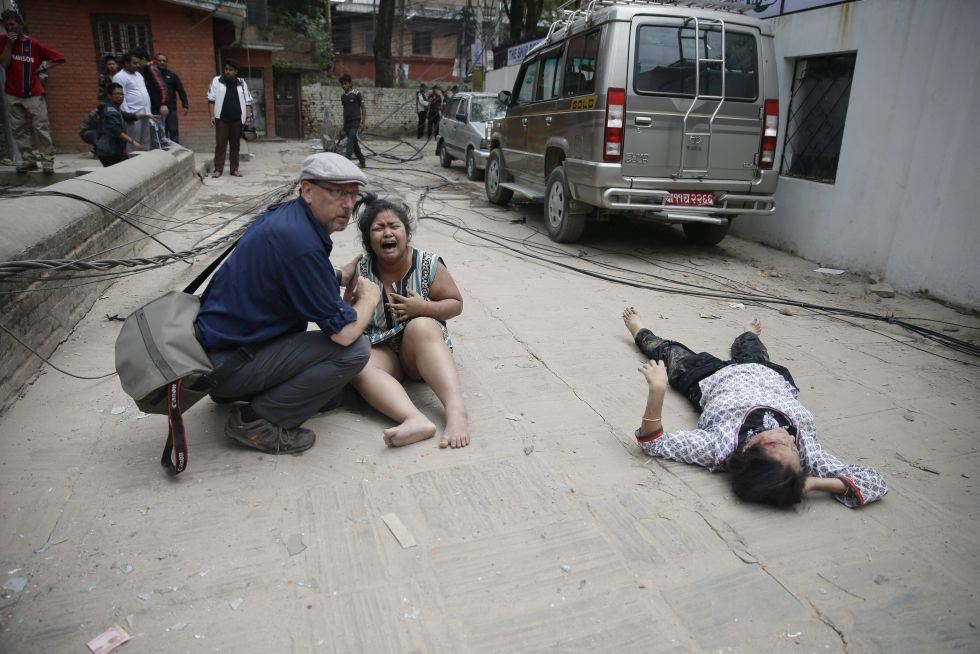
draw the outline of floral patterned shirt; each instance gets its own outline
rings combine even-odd
[[[878,472],[867,466],[844,463],[823,449],[817,440],[813,415],[797,399],[798,391],[774,370],[758,364],[733,364],[700,381],[702,412],[696,429],[670,432],[662,431],[642,437],[636,432],[639,444],[645,454],[703,466],[713,471],[725,470],[728,459],[736,452],[740,429],[747,416],[755,409],[772,408],[787,417],[797,428],[796,442],[803,471],[808,475],[824,478],[838,478],[852,490],[849,496],[834,495],[838,501],[851,508],[878,500],[887,493],[887,483]]]

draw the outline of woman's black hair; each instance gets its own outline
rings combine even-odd
[[[365,252],[371,253],[370,240],[370,228],[375,218],[384,211],[392,211],[401,221],[405,228],[408,242],[410,241],[414,232],[414,225],[411,219],[410,211],[407,205],[385,199],[379,199],[373,193],[365,193],[363,197],[356,203],[353,211],[357,218],[358,228],[360,232]]]
[[[730,473],[733,491],[741,500],[768,504],[783,508],[802,502],[805,476],[802,472],[795,470],[769,457],[762,447],[755,446],[738,452],[728,460],[727,467]]]

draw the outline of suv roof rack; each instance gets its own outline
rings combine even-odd
[[[557,8],[559,18],[552,23],[546,36],[541,43],[531,50],[536,50],[543,46],[551,43],[552,36],[557,32],[569,26],[577,19],[584,18],[587,23],[591,21],[593,14],[602,9],[613,6],[641,6],[645,5],[683,7],[694,9],[714,10],[742,14],[752,9],[754,5],[734,0],[590,0],[586,8],[571,10],[566,7],[580,0],[567,0]]]

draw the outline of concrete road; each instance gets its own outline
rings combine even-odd
[[[269,457],[243,448],[221,435],[228,408],[203,401],[189,412],[190,465],[176,481],[165,476],[159,464],[167,421],[140,413],[113,378],[80,381],[49,369],[0,420],[0,652],[84,652],[86,643],[116,623],[133,635],[122,652],[921,652],[978,651],[978,500],[979,363],[885,323],[840,318],[776,303],[748,304],[724,296],[749,292],[884,314],[921,317],[961,324],[922,323],[975,342],[978,320],[926,300],[906,297],[878,300],[865,295],[866,279],[813,273],[819,265],[731,237],[715,248],[690,247],[676,229],[635,224],[598,224],[578,245],[560,246],[546,239],[540,207],[499,208],[487,205],[481,184],[466,181],[461,164],[441,170],[430,146],[423,161],[400,165],[371,162],[370,177],[383,192],[402,196],[424,216],[414,242],[443,255],[465,296],[464,314],[450,323],[472,424],[472,445],[457,451],[438,450],[435,439],[401,449],[386,449],[380,433],[391,423],[352,396],[342,408],[310,420],[319,442],[303,456]],[[881,502],[851,511],[828,497],[812,497],[788,512],[743,504],[733,497],[725,475],[644,456],[632,437],[645,403],[640,357],[619,317],[626,304],[636,305],[654,331],[722,355],[746,319],[761,316],[770,354],[792,370],[827,448],[845,460],[874,466],[887,477],[891,491]],[[244,178],[207,179],[177,216],[167,243],[184,248],[297,172],[308,144],[252,144],[256,159],[243,165]],[[105,315],[126,314],[163,291],[183,286],[206,261],[125,277],[108,292],[55,355],[53,363],[82,376],[111,372],[117,328]],[[664,409],[670,426],[692,427],[697,417],[673,390]],[[441,426],[439,401],[421,384],[409,384],[410,396]],[[404,549],[381,519],[393,512],[418,544]],[[334,260],[344,262],[360,250],[352,228],[338,237]]]

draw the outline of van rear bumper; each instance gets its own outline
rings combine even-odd
[[[574,200],[594,206],[618,211],[657,212],[666,211],[708,215],[737,215],[741,214],[772,215],[775,210],[774,193],[778,177],[773,171],[762,171],[761,176],[751,181],[716,179],[688,180],[660,178],[623,178],[619,164],[609,164],[570,159],[564,162]],[[679,206],[663,204],[671,191],[703,190],[715,193],[715,205],[702,207]]]
[[[601,207],[621,211],[664,211],[711,215],[772,215],[775,210],[775,202],[773,196],[739,194],[722,191],[715,193],[715,204],[711,206],[689,206],[664,204],[671,193],[665,190],[614,188],[603,191],[601,198]]]

